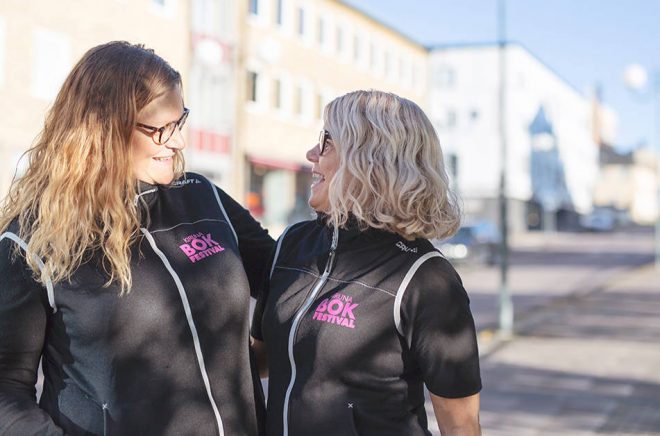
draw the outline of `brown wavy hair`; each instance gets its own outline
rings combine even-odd
[[[325,127],[329,132],[339,156],[339,167],[329,185],[330,212],[328,222],[340,227],[345,225],[354,217],[361,228],[372,227],[382,229],[399,234],[406,238],[445,238],[455,233],[460,225],[461,213],[457,197],[450,187],[439,140],[431,122],[419,106],[411,101],[393,94],[374,90],[365,91],[359,90],[340,96],[328,104],[324,111]]]
[[[140,217],[134,199],[137,192],[137,181],[133,173],[130,152],[131,140],[139,112],[154,99],[181,86],[181,75],[152,50],[142,46],[119,41],[97,46],[86,52],[67,77],[46,117],[42,131],[26,154],[29,162],[25,174],[14,180],[0,210],[0,230],[7,229],[14,220],[18,220],[20,237],[28,242],[28,251],[42,259],[45,265],[44,273],[54,282],[68,280],[76,269],[94,253],[102,253],[102,263],[108,278],[107,285],[118,281],[124,294],[131,288],[131,247],[139,233]],[[31,256],[25,256],[35,277],[43,283],[45,279]],[[183,172],[183,157],[178,149],[175,158],[175,172],[178,178]]]

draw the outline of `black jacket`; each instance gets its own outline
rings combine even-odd
[[[379,435],[428,435],[423,389],[424,383],[433,394],[450,398],[465,397],[479,392],[481,388],[475,329],[467,295],[455,270],[426,239],[408,241],[393,233],[372,229],[361,232],[356,229],[342,230],[334,233],[320,220],[293,225],[279,240],[268,286],[260,298],[255,313],[252,335],[265,341],[269,364],[267,435]]]
[[[251,278],[262,275],[274,242],[249,213],[223,192],[200,175],[192,174],[168,187],[142,185],[138,199],[146,223],[132,249],[132,287],[129,294],[120,297],[118,286],[103,287],[107,279],[98,258],[93,256],[74,273],[70,282],[41,285],[34,281],[24,259],[24,241],[19,238],[15,223],[0,236],[0,434],[25,435],[85,434],[104,435],[219,435],[257,435],[264,402],[249,353],[248,318]],[[43,393],[37,407],[34,386],[40,357],[44,373]],[[20,256],[11,256],[18,243]]]

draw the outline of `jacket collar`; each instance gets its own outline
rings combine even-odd
[[[137,184],[137,194],[134,199],[135,205],[142,204],[148,209],[154,204],[157,198],[157,195],[153,195],[159,191],[158,185],[153,185],[139,180]]]
[[[339,229],[338,251],[350,249],[358,245],[373,243],[394,243],[395,241],[404,239],[403,237],[395,233],[380,229],[369,227],[361,229],[359,221],[355,217],[351,215],[347,223]],[[329,215],[322,213],[318,213],[316,219],[317,225],[321,226],[326,228],[329,241],[332,237],[333,229],[332,225],[328,223]]]

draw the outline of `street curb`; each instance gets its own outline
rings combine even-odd
[[[543,321],[544,315],[551,311],[570,305],[579,300],[607,289],[610,284],[620,277],[633,271],[647,268],[654,263],[653,258],[643,263],[615,268],[606,268],[602,269],[603,274],[596,274],[599,278],[588,286],[579,286],[563,295],[551,298],[546,302],[529,308],[515,315],[513,334],[509,337],[505,337],[499,334],[496,323],[492,322],[478,331],[477,335],[480,359],[486,359],[512,342],[516,340],[517,336]]]

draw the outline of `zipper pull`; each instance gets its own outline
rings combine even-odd
[[[338,245],[339,231],[337,227],[334,227],[333,230],[332,240],[329,255],[324,272],[324,274],[329,274],[330,271],[334,263],[335,255],[335,251]]]
[[[331,270],[334,263],[335,255],[335,249],[331,250],[329,254],[328,261],[326,262],[326,266],[323,274],[325,275],[329,274],[330,270]]]

